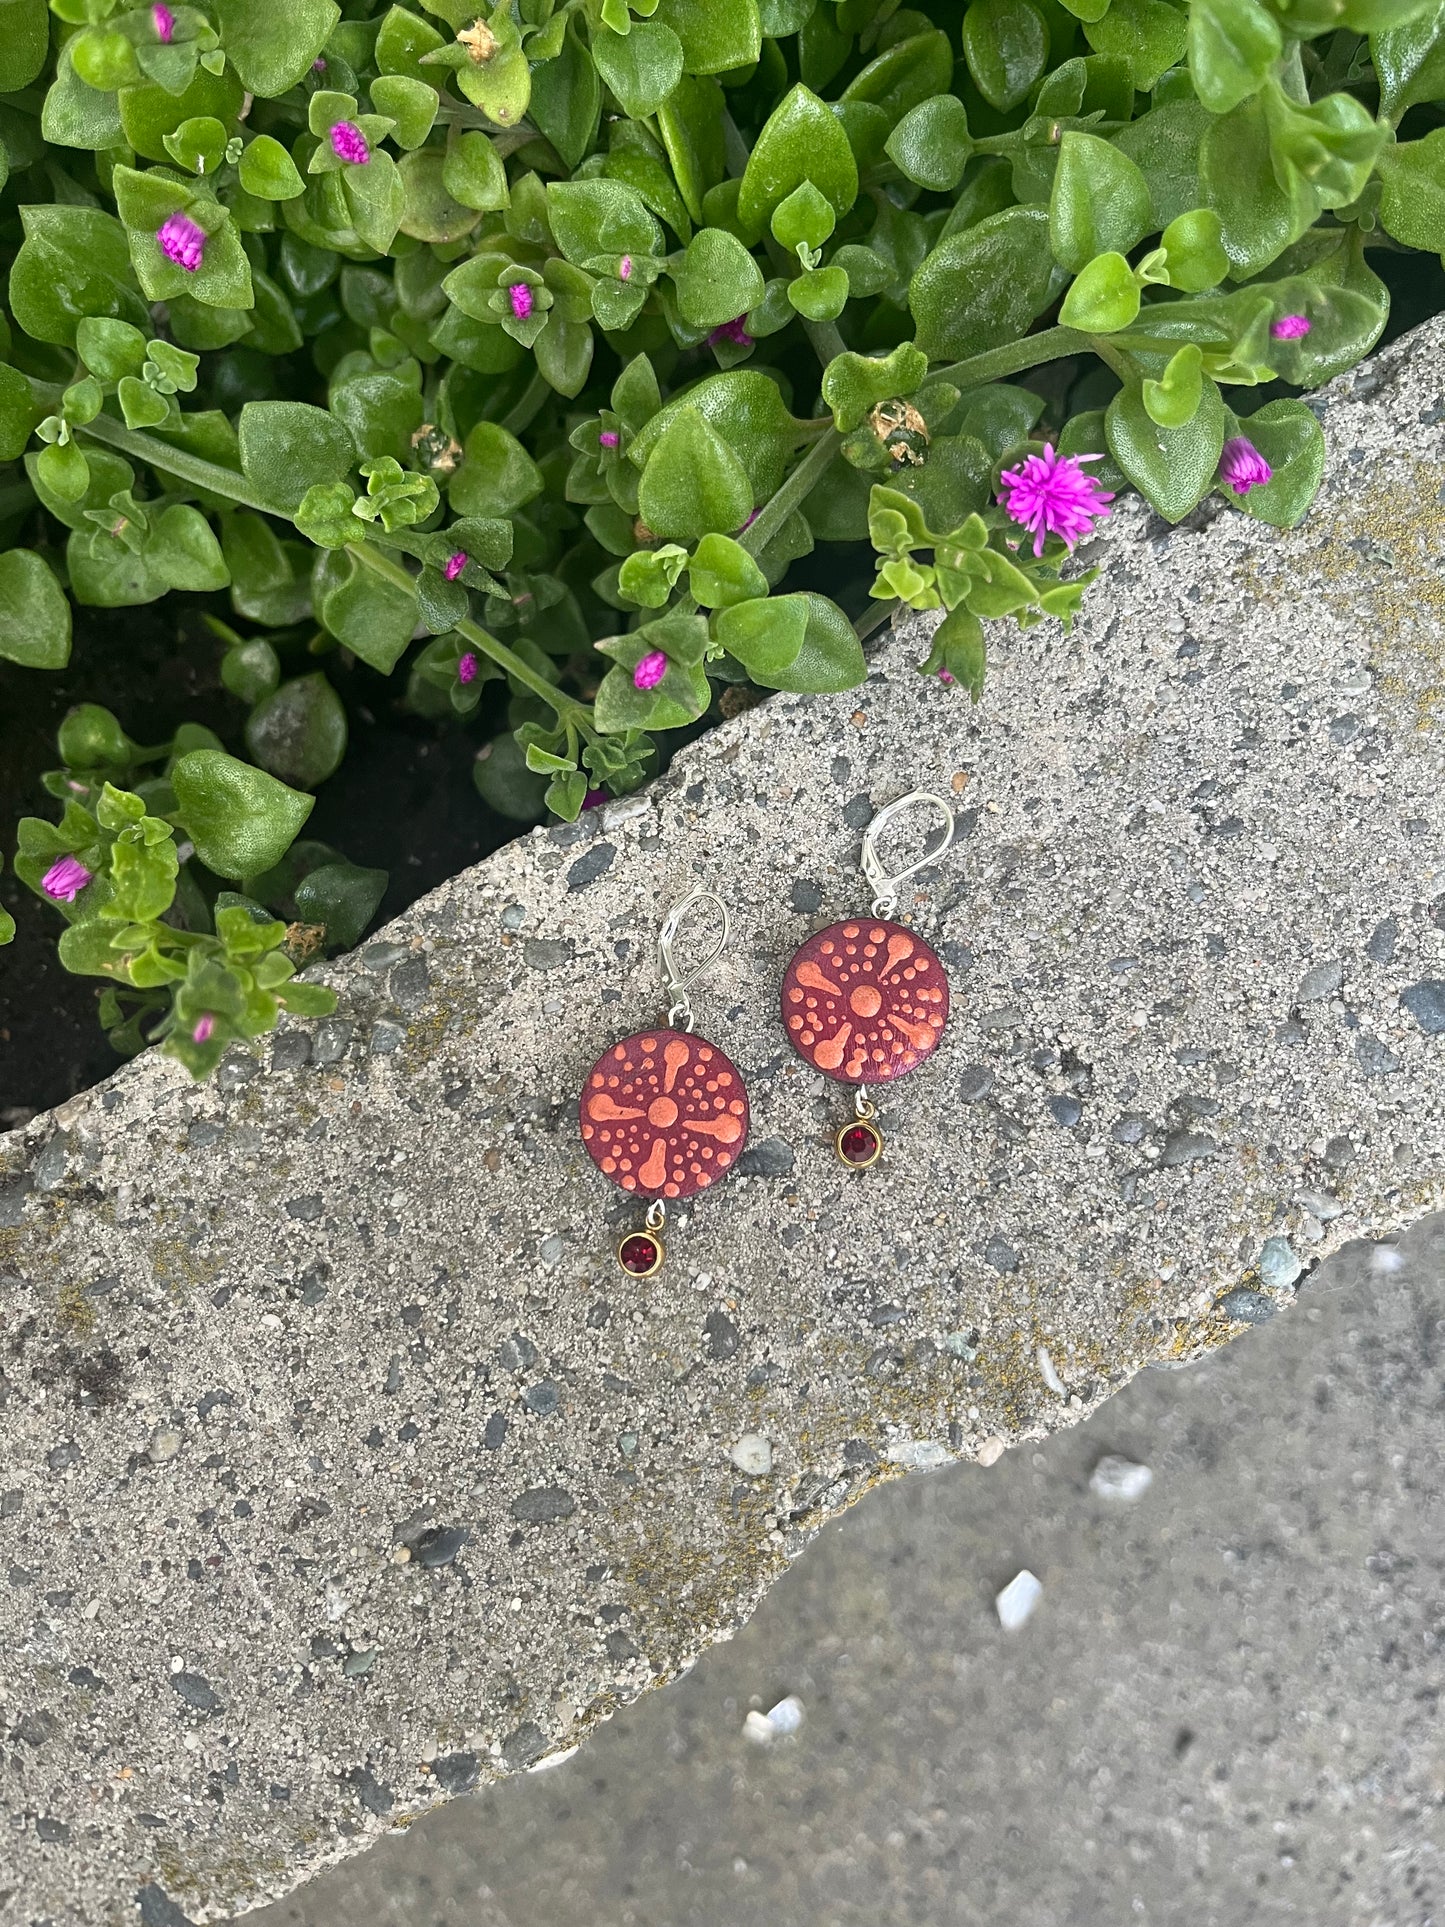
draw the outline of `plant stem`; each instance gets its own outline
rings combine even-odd
[[[518,436],[531,422],[554,391],[543,375],[539,371],[534,373],[527,387],[512,408],[502,417],[499,425],[505,430]]]
[[[286,511],[257,492],[241,473],[195,456],[141,432],[129,429],[103,412],[74,432],[100,442],[167,474],[236,503],[269,514],[290,519]],[[58,409],[61,388],[31,379],[32,392],[41,403]]]
[[[805,499],[835,456],[842,441],[836,428],[830,428],[817,439],[802,459],[789,474],[749,527],[738,538],[741,545],[751,555],[757,556],[783,525],[789,515]]]
[[[585,727],[589,718],[586,707],[559,690],[504,644],[469,618],[464,618],[455,625],[456,632],[519,683],[549,703],[562,721]],[[416,584],[408,571],[372,543],[351,546],[348,551],[358,564],[398,587],[413,593]]]
[[[944,379],[963,387],[975,386],[1071,355],[1097,349],[1095,337],[1060,325],[991,350],[931,370],[929,379]]]

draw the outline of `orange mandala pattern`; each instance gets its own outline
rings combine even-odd
[[[867,1084],[895,1080],[920,1064],[936,1047],[949,1015],[949,986],[940,958],[916,933],[893,921],[861,918],[829,927],[798,949],[784,977],[781,1009],[788,1038],[805,1061],[839,1081]]]
[[[580,1101],[580,1129],[585,1146],[600,1169],[624,1191],[656,1198],[685,1199],[710,1186],[735,1163],[746,1142],[750,1110],[741,1074],[721,1050],[701,1038],[664,1027],[630,1036],[606,1051],[589,1073]]]

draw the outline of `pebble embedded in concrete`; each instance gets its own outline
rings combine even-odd
[[[1134,1503],[1147,1492],[1153,1481],[1153,1473],[1148,1465],[1114,1454],[1107,1454],[1100,1459],[1090,1475],[1089,1488],[1096,1496],[1120,1503]]]
[[[738,1470],[751,1477],[763,1477],[770,1472],[772,1465],[772,1447],[768,1438],[760,1433],[750,1432],[743,1435],[734,1442],[729,1451],[729,1457]]]
[[[1032,1616],[1042,1596],[1042,1584],[1032,1572],[1024,1568],[996,1596],[995,1605],[1000,1624],[1006,1632],[1019,1631]]]

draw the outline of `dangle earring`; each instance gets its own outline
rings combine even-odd
[[[621,1190],[650,1200],[642,1228],[625,1233],[616,1246],[617,1263],[633,1278],[648,1278],[660,1269],[666,1252],[662,1239],[667,1201],[687,1199],[718,1181],[736,1162],[746,1144],[750,1107],[741,1073],[721,1049],[694,1034],[695,1021],[688,990],[723,954],[731,925],[725,904],[714,894],[697,887],[668,913],[658,937],[658,956],[661,978],[672,1000],[666,1023],[628,1036],[602,1054],[588,1074],[578,1107],[582,1142],[601,1171]],[[676,961],[675,948],[684,918],[698,905],[711,904],[721,916],[721,934],[703,961],[686,971]]]
[[[954,819],[949,803],[935,793],[916,791],[894,801],[877,814],[865,832],[860,863],[875,894],[870,914],[830,925],[799,948],[788,967],[782,986],[782,1013],[788,1039],[806,1062],[829,1077],[855,1085],[854,1117],[834,1135],[838,1157],[848,1168],[867,1169],[881,1158],[884,1140],[866,1086],[894,1081],[920,1065],[938,1045],[950,1010],[949,982],[940,958],[920,936],[892,919],[901,886],[944,853],[953,839]],[[876,849],[881,832],[903,811],[926,804],[941,817],[941,832],[918,860],[893,876],[884,871]]]

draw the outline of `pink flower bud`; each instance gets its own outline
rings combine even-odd
[[[475,653],[468,651],[460,657],[457,666],[457,674],[459,682],[464,685],[472,683],[477,677],[479,666],[478,659]]]
[[[452,553],[445,563],[443,572],[445,579],[449,582],[454,582],[463,572],[467,566],[469,558],[465,550],[459,550]]]
[[[92,874],[74,855],[66,855],[56,860],[45,873],[41,882],[42,890],[55,901],[73,902],[78,895],[92,880]]]
[[[599,433],[598,439],[600,446],[610,449],[617,448],[620,444],[620,436],[616,431],[604,430]]]
[[[163,0],[157,0],[151,9],[151,17],[153,28],[159,40],[164,44],[170,44],[173,39],[175,27],[175,18],[169,7],[163,4]]]
[[[204,231],[186,214],[178,210],[170,215],[157,232],[157,241],[166,257],[189,273],[194,273],[201,267],[207,237]]]
[[[209,1041],[214,1031],[215,1025],[215,1018],[210,1014],[205,1014],[198,1021],[192,1031],[192,1041],[198,1044],[204,1044]]]
[[[634,687],[641,691],[647,691],[657,686],[665,676],[668,666],[668,659],[663,651],[655,650],[641,657],[633,672]]]
[[[753,339],[744,326],[745,317],[741,316],[722,324],[711,332],[707,338],[709,346],[714,347],[724,344],[734,345],[744,347],[753,345]]]
[[[533,293],[531,288],[525,281],[509,285],[508,292],[510,303],[514,317],[523,321],[531,315],[533,308]]]
[[[370,150],[365,137],[359,128],[349,121],[341,121],[332,126],[329,134],[333,151],[343,162],[352,165],[364,165],[370,161]]]
[[[1228,439],[1224,444],[1219,465],[1220,478],[1240,497],[1246,496],[1251,488],[1266,484],[1272,479],[1272,468],[1253,444],[1242,435]]]
[[[1292,340],[1302,338],[1311,332],[1311,323],[1306,316],[1295,314],[1280,316],[1271,326],[1270,333],[1273,338],[1281,340]]]
[[[624,282],[630,279],[633,269],[633,263],[630,255],[624,255],[621,259],[619,267],[619,278]]]

